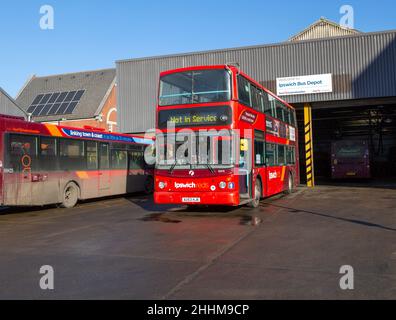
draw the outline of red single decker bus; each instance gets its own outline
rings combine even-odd
[[[0,115],[0,204],[4,206],[23,206],[42,205],[59,203],[64,207],[73,207],[79,199],[85,199],[141,191],[154,179],[147,174],[150,170],[146,167],[144,159],[144,149],[154,141],[135,136],[105,132],[97,128],[87,127],[83,129],[59,126],[52,124],[43,124],[25,121],[23,118]]]
[[[184,68],[162,72],[160,76],[156,126],[156,157],[154,199],[157,204],[224,205],[234,206],[246,204],[257,207],[261,198],[284,192],[291,192],[299,182],[298,143],[296,117],[294,108],[239,70],[236,66],[226,65],[215,65]]]

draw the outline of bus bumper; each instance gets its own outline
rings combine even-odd
[[[235,206],[239,205],[239,192],[178,192],[156,191],[154,194],[154,202],[157,204],[170,204],[205,205],[222,205]]]

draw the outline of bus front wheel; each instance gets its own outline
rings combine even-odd
[[[249,204],[250,207],[255,208],[259,207],[261,196],[261,184],[259,180],[257,179],[255,183],[255,188],[254,197]]]
[[[153,193],[154,191],[154,180],[152,176],[147,176],[147,177],[144,184],[144,192],[148,195]]]
[[[75,206],[77,204],[79,192],[78,186],[75,183],[71,182],[66,185],[66,186],[64,190],[62,200],[61,207],[66,208],[71,208]]]

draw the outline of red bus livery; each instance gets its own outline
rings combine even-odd
[[[79,199],[85,199],[141,191],[146,187],[150,180],[144,161],[144,148],[154,141],[135,136],[120,134],[114,134],[90,127],[84,129],[58,126],[53,124],[42,124],[24,121],[22,118],[0,115],[0,205],[11,206],[23,205],[28,206],[60,203],[64,207],[73,207]]]
[[[245,204],[257,207],[261,197],[267,197],[284,191],[291,192],[299,182],[298,159],[298,143],[296,117],[294,108],[242,72],[237,67],[228,65],[183,68],[162,72],[160,77],[156,127],[157,131],[156,140],[157,159],[155,173],[154,199],[156,203],[180,204],[223,205],[235,206]]]

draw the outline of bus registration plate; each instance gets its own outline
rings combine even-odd
[[[199,203],[201,201],[200,197],[183,197],[182,200],[183,203]]]

